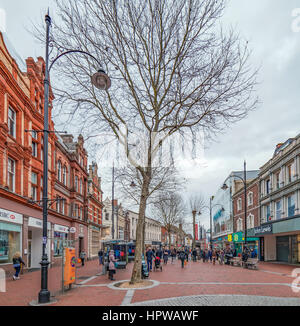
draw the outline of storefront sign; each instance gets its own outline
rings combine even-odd
[[[55,224],[54,227],[54,231],[56,232],[65,233],[69,233],[69,229],[68,227]]]
[[[14,223],[19,224],[23,224],[23,216],[20,214],[13,212],[2,209],[0,209],[0,221],[2,221]]]
[[[71,227],[70,229],[70,233],[76,233],[76,228],[75,227]]]
[[[254,232],[255,236],[260,235],[271,234],[273,233],[273,229],[272,224],[268,224],[270,225],[262,226],[254,228]]]
[[[28,222],[28,226],[31,227],[39,228],[43,228],[43,220],[38,219],[33,217],[29,217]],[[51,230],[51,223],[49,222],[47,222],[47,229],[50,230]]]

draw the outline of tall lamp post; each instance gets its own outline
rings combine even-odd
[[[244,223],[245,232],[244,237],[244,247],[246,247],[247,243],[247,194],[246,169],[246,161],[244,161],[244,177],[242,178],[241,176],[237,175],[231,175],[225,180],[223,186],[220,188],[224,190],[228,189],[226,182],[229,178],[234,177],[238,178],[241,180],[242,180],[244,187]]]
[[[46,28],[46,46],[45,67],[44,92],[44,130],[42,131],[44,136],[43,168],[43,239],[41,268],[41,289],[38,296],[38,304],[50,303],[50,292],[48,289],[48,264],[49,266],[48,256],[46,252],[47,234],[48,200],[49,202],[48,195],[48,136],[51,131],[49,129],[48,117],[49,95],[49,79],[50,71],[54,63],[63,56],[72,53],[81,53],[89,56],[92,58],[101,66],[99,62],[94,56],[87,52],[79,50],[69,50],[57,56],[51,63],[49,68],[49,44],[51,20],[49,13],[45,16]],[[92,84],[97,88],[103,90],[108,90],[111,84],[111,81],[102,68],[98,72],[93,75],[91,79]]]
[[[126,174],[122,174],[115,177],[114,172],[114,163],[113,161],[112,176],[112,240],[114,240],[114,235],[115,231],[114,226],[114,215],[115,211],[114,202],[114,192],[115,182],[117,179],[118,178],[125,175]],[[133,180],[130,185],[130,187],[135,187],[136,185]],[[117,217],[118,219],[118,216]],[[118,230],[117,231],[118,233]]]
[[[225,211],[224,207],[220,204],[216,204],[212,206],[212,201],[214,197],[215,196],[211,196],[210,199],[210,204],[209,208],[208,206],[203,206],[203,208],[208,208],[210,213],[210,247],[211,251],[213,247],[212,244],[212,209],[217,206],[221,206],[222,213],[224,211]]]

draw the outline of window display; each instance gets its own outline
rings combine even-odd
[[[13,255],[18,251],[21,251],[20,244],[20,232],[1,230],[1,226],[0,229],[0,264],[7,263],[11,263]]]
[[[68,235],[67,233],[55,232],[54,233],[54,256],[61,256],[63,251],[63,240],[66,240]]]

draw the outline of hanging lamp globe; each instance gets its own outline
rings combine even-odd
[[[111,85],[111,81],[110,79],[103,69],[101,69],[91,77],[91,81],[93,85],[97,88],[101,90],[107,90],[109,89]]]

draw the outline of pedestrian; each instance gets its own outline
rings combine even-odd
[[[172,264],[175,258],[176,260],[176,249],[174,248],[171,253],[172,262]]]
[[[162,259],[163,253],[160,247],[157,251],[156,256],[160,258],[161,259]]]
[[[103,266],[103,251],[100,249],[98,252],[99,261],[99,265],[101,265],[102,264]]]
[[[146,253],[147,260],[148,272],[150,272],[151,271],[152,273],[152,263],[153,257],[154,259],[153,252],[150,247],[149,247]]]
[[[211,263],[212,261],[212,252],[211,248],[208,252],[208,256]]]
[[[117,259],[115,259],[114,252],[114,250],[110,250],[109,255],[109,264],[108,268],[109,274],[109,279],[112,280],[116,280],[113,277],[114,274],[116,274],[116,268],[115,264],[117,261]]]
[[[216,252],[214,249],[212,252],[212,261],[214,266],[216,261],[217,255],[216,257]]]
[[[84,248],[80,253],[80,257],[82,265],[83,266],[84,266],[85,258],[86,254]]]
[[[166,265],[168,261],[168,255],[169,257],[168,250],[165,249],[163,254],[164,264]]]
[[[16,252],[13,257],[13,266],[15,270],[15,274],[13,276],[13,280],[15,280],[20,279],[19,274],[21,269],[21,265],[24,265],[25,267],[25,263],[22,258],[20,252]]]
[[[197,260],[197,251],[194,247],[194,249],[192,253],[193,257],[193,261],[196,262]]]
[[[184,268],[186,257],[186,255],[184,251],[181,251],[179,254],[179,258],[181,261],[181,267]]]

